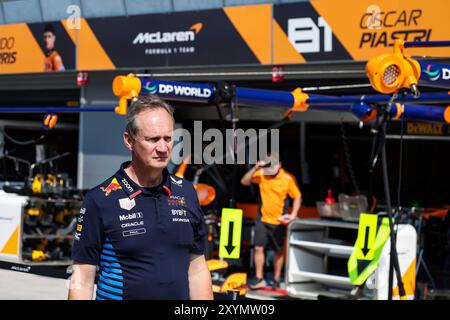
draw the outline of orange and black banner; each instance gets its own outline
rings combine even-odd
[[[58,21],[49,23],[41,23],[0,25],[0,74],[5,73],[20,73],[47,72],[71,70],[75,69],[75,44],[70,38],[61,22]]]
[[[319,16],[323,17],[332,31],[333,35],[347,51],[353,60],[367,60],[374,56],[385,53],[390,53],[395,37],[407,41],[429,41],[450,40],[450,21],[447,17],[450,7],[450,2],[446,0],[415,0],[411,1],[393,0],[361,0],[357,1],[347,0],[336,1],[314,0],[310,2]],[[410,56],[427,56],[450,57],[450,47],[441,48],[413,48],[406,50]]]
[[[94,19],[88,19],[90,27],[115,67],[145,67],[168,66],[201,65],[246,64],[254,64],[258,62],[253,53],[242,39],[237,31],[230,22],[223,10],[209,10],[205,11],[137,16],[126,18]]]
[[[53,28],[54,32],[54,50],[59,54],[61,58],[62,64],[65,70],[75,70],[75,45],[69,36],[65,29],[63,24],[59,21],[47,24],[38,23],[28,24],[29,28],[40,48],[44,54],[48,54],[44,37],[46,37],[46,27]],[[44,70],[47,67],[47,71],[50,71],[48,66],[45,65],[45,61],[43,66]]]
[[[391,52],[394,39],[399,38],[409,41],[427,41],[450,40],[450,20],[446,18],[450,8],[450,2],[446,0],[416,0],[412,1],[392,0],[342,0],[338,1],[312,0],[308,2],[275,5],[267,4],[229,7],[212,10],[105,18],[80,19],[80,28],[75,31],[65,19],[50,24],[55,34],[48,36],[48,23],[0,25],[0,73],[14,73],[73,70],[109,70],[117,68],[144,68],[172,66],[190,66],[280,64],[291,64],[318,61],[367,60],[376,55]],[[406,53],[415,56],[450,57],[450,47],[437,48],[409,48]]]

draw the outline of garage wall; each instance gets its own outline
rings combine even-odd
[[[130,158],[128,150],[125,148],[122,137],[125,121],[124,117],[111,112],[85,112],[80,114],[78,168],[78,188],[92,188],[116,172],[122,162],[126,161]],[[112,107],[118,102],[112,93],[111,86],[113,78],[113,74],[99,73],[90,73],[89,85],[83,89],[86,106],[101,107]]]
[[[227,6],[236,6],[258,4],[278,4],[296,2],[304,2],[309,0],[0,0],[0,24],[6,24],[26,22],[36,22],[53,21],[67,18],[69,14],[66,11],[69,5],[76,5],[80,7],[82,16],[87,18],[98,17],[127,16],[157,13],[188,11],[194,11],[221,8]]]

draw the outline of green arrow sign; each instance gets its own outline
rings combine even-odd
[[[222,212],[220,233],[219,252],[219,257],[222,258],[235,259],[239,259],[240,257],[241,238],[243,213],[241,209],[223,208]]]

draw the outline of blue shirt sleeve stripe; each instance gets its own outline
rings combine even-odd
[[[112,268],[102,267],[101,270],[106,272],[109,273],[122,274],[122,270],[120,269]]]
[[[122,295],[123,294],[123,290],[118,288],[113,287],[105,284],[100,281],[97,285],[101,290],[106,290],[110,292]]]
[[[114,295],[103,291],[101,289],[97,288],[97,295],[99,294],[103,297],[108,298],[114,300],[123,300],[123,297]]]
[[[101,261],[100,264],[100,266],[108,268],[116,268],[121,269],[121,265],[119,263],[113,262],[112,263]]]
[[[102,254],[110,255],[111,256],[116,257],[116,256],[115,252],[111,251],[112,250],[103,249],[102,252]]]
[[[101,281],[109,285],[114,285],[119,287],[123,287],[123,283],[121,282],[120,282],[106,278],[101,275],[99,276],[101,277],[99,277]]]
[[[103,271],[101,273],[102,276],[107,277],[118,280],[123,280],[123,277],[121,275],[113,274],[115,273],[110,273]]]
[[[103,247],[107,249],[111,249],[114,250],[114,246],[113,248],[112,244],[108,243],[104,243],[103,246]]]
[[[117,261],[119,260],[115,257],[112,257],[101,254],[101,257],[100,258],[107,261]]]

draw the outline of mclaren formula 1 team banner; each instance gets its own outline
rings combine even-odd
[[[68,19],[52,23],[0,25],[0,73],[59,71],[74,69],[83,70],[103,70],[119,68],[146,68],[170,66],[190,66],[256,64],[283,64],[339,60],[366,60],[375,55],[390,52],[394,39],[399,38],[409,41],[450,40],[450,20],[446,18],[450,8],[449,0],[415,0],[411,1],[395,0],[342,0],[338,1],[324,0],[311,0],[310,2],[276,5],[265,4],[259,5],[228,7],[214,10],[120,17],[82,19],[75,29]],[[450,57],[450,48],[412,48],[407,51],[410,55]]]

